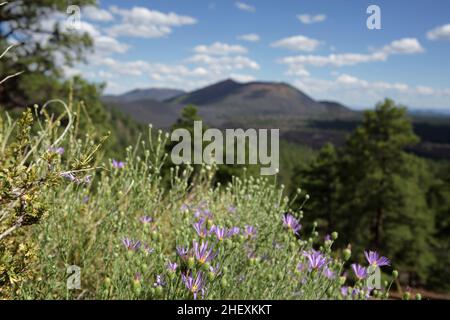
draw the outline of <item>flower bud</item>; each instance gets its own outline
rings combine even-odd
[[[228,285],[228,283],[226,279],[224,278],[222,278],[220,284],[222,288],[226,288]]]
[[[189,257],[188,262],[188,267],[192,269],[192,267],[193,269],[195,265],[195,261],[194,257]]]
[[[340,285],[344,285],[346,281],[346,277],[345,276],[341,276],[339,279],[340,281]]]
[[[151,235],[152,240],[157,241],[158,237],[158,235],[157,231],[153,231]]]
[[[331,233],[331,237],[334,241],[335,240],[338,238],[338,232],[335,231]]]
[[[411,296],[410,292],[408,291],[406,291],[403,295],[402,299],[405,300],[410,300]]]
[[[215,277],[215,274],[212,272],[208,272],[208,279],[211,281],[213,281]]]
[[[418,292],[415,296],[415,299],[418,300],[422,300],[422,295],[419,293]]]
[[[393,270],[392,273],[392,277],[395,279],[399,278],[398,277],[398,271],[397,270]]]
[[[346,261],[350,259],[351,255],[351,250],[348,248],[347,248],[343,250],[343,257],[344,261]]]
[[[104,282],[105,286],[109,288],[111,284],[111,279],[109,277],[105,277]]]

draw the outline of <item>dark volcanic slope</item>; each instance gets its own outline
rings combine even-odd
[[[167,102],[174,105],[179,105],[194,104],[199,108],[200,112],[207,122],[218,125],[226,122],[245,121],[251,123],[255,120],[261,121],[264,120],[291,119],[295,118],[302,119],[320,118],[324,117],[331,118],[337,118],[350,115],[354,112],[344,106],[334,109],[332,105],[324,104],[316,101],[292,86],[284,83],[260,82],[253,82],[242,84],[236,82],[232,80],[226,80],[207,87],[169,100]]]
[[[166,127],[175,122],[179,115],[180,108],[193,103],[198,109],[200,115],[208,125],[220,127],[224,126],[263,127],[287,127],[295,125],[297,121],[316,119],[339,119],[353,116],[355,112],[338,103],[330,102],[317,102],[299,90],[285,83],[261,82],[239,83],[232,80],[226,80],[195,91],[179,95],[180,91],[157,89],[135,90],[119,96],[107,96],[103,99],[108,105],[112,104],[138,121],[144,123],[150,122],[159,127]],[[164,96],[177,95],[163,101],[157,101]]]

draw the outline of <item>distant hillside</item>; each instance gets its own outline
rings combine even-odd
[[[175,89],[159,88],[150,88],[148,89],[136,89],[125,93],[120,95],[108,95],[104,97],[105,102],[106,101],[123,102],[127,103],[128,102],[132,102],[140,100],[145,100],[149,99],[161,102],[168,99],[172,98],[185,93],[184,91]]]
[[[318,102],[299,90],[286,83],[262,82],[239,83],[232,80],[225,80],[220,82],[192,92],[185,93],[181,90],[163,89],[142,89],[134,90],[118,96],[105,96],[103,99],[106,104],[114,106],[141,123],[153,123],[155,126],[165,128],[169,126],[179,117],[179,110],[189,104],[194,104],[199,110],[200,116],[210,125],[221,127],[225,125],[280,127],[290,126],[293,122],[311,119],[340,119],[354,117],[356,112],[338,103],[332,102]]]
[[[336,103],[336,107],[330,103],[322,104],[287,83],[259,82],[239,83],[232,80],[226,80],[212,85],[168,100],[171,105],[180,105],[195,104],[199,109],[200,115],[208,122],[217,125],[225,123],[242,123],[254,125],[269,120],[275,127],[281,121],[296,119],[329,118],[344,118],[354,116],[354,111]]]

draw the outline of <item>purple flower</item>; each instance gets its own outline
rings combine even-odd
[[[365,279],[367,276],[367,269],[358,264],[352,264],[351,266],[353,270],[355,275],[358,279],[359,280]]]
[[[202,264],[209,262],[217,256],[217,254],[213,252],[212,248],[208,248],[208,242],[204,242],[202,241],[200,245],[199,243],[195,241],[194,240],[193,245],[194,254],[197,260]]]
[[[207,209],[197,208],[194,214],[195,217],[197,218],[201,218],[212,219],[212,213]]]
[[[112,161],[112,166],[117,169],[121,169],[124,168],[125,165],[124,162],[115,160],[114,158]]]
[[[144,224],[148,224],[152,222],[153,220],[153,218],[149,216],[143,216],[138,219]]]
[[[335,274],[329,267],[325,266],[323,269],[323,274],[326,278],[330,279],[334,279],[335,278]]]
[[[366,259],[370,265],[379,266],[379,267],[384,266],[388,266],[391,264],[390,263],[389,259],[383,256],[380,257],[378,253],[374,251],[366,251],[364,252]]]
[[[64,172],[59,175],[73,182],[78,182],[78,180],[73,173],[69,172]]]
[[[201,271],[199,271],[196,276],[195,278],[188,274],[182,274],[182,280],[188,290],[193,294],[195,300],[197,297],[198,292],[201,292],[203,297],[205,291],[203,275]]]
[[[211,266],[209,268],[210,272],[217,276],[221,274],[220,269],[220,267],[218,263],[215,267]]]
[[[325,243],[326,241],[330,241],[331,239],[331,237],[328,233],[324,238]]]
[[[213,226],[210,231],[210,232],[215,234],[218,240],[221,241],[225,238],[226,234],[226,228],[222,228],[215,226]]]
[[[297,264],[297,268],[296,266],[297,271],[302,272],[305,268],[304,264],[300,262],[300,263]]]
[[[208,235],[208,232],[205,225],[205,219],[203,218],[201,218],[198,222],[194,223],[193,226],[195,230],[199,236],[199,237],[204,238]]]
[[[48,150],[53,153],[60,154],[60,155],[64,154],[65,150],[63,147],[50,147]]]
[[[232,228],[228,230],[227,235],[229,237],[233,237],[231,236],[238,235],[240,231],[240,229],[238,227],[232,227]]]
[[[83,203],[87,203],[89,200],[90,199],[89,196],[84,196],[82,200]]]
[[[283,225],[288,228],[294,232],[294,234],[298,234],[302,226],[294,216],[290,214],[287,214],[283,215]]]
[[[175,272],[176,271],[178,266],[177,263],[173,263],[169,261],[167,265],[167,269],[171,272]]]
[[[157,275],[156,278],[156,282],[154,283],[154,287],[161,287],[165,286],[166,282],[165,283],[164,279],[162,275]]]
[[[144,244],[144,248],[146,253],[149,254],[153,253],[155,250],[146,244]]]
[[[90,184],[91,182],[91,180],[92,176],[90,175],[88,175],[84,177],[84,183],[86,184]]]
[[[320,253],[321,252],[314,250],[309,251],[311,252],[304,252],[303,255],[308,258],[309,262],[309,266],[310,270],[315,270],[320,268],[325,265],[326,261],[326,257]]]
[[[179,255],[181,259],[186,260],[188,253],[189,250],[188,249],[184,247],[179,246],[177,247],[176,248],[177,254]]]
[[[125,246],[127,250],[135,251],[139,249],[141,246],[141,242],[139,241],[134,241],[128,238],[123,238],[122,241],[123,245]]]
[[[256,231],[255,227],[254,227],[250,225],[246,225],[244,231],[244,235],[249,238],[254,238],[252,237],[256,236],[257,231]]]
[[[342,286],[340,290],[342,296],[344,296],[344,297],[348,295],[348,288],[349,290],[348,286]]]

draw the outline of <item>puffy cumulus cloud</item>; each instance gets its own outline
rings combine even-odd
[[[103,59],[99,58],[92,61],[93,64],[99,66],[106,67],[115,74],[121,75],[140,76],[147,75],[152,78],[156,79],[160,79],[164,77],[171,77],[175,76],[184,77],[201,77],[206,75],[207,71],[203,68],[189,68],[181,64],[176,64],[150,63],[143,60],[127,61],[120,61],[109,57]]]
[[[240,35],[236,38],[239,40],[241,40],[251,42],[258,42],[260,40],[260,36],[259,35],[254,33],[249,33],[251,34],[246,34]]]
[[[168,13],[164,13],[144,7],[134,7],[130,9],[124,9],[114,6],[109,9],[112,13],[121,17],[121,22],[112,26],[106,30],[108,34],[116,37],[121,36],[125,36],[145,38],[156,38],[163,37],[171,33],[173,27],[179,27],[187,25],[192,25],[197,23],[196,19],[192,17],[184,15],[179,15],[172,12]]]
[[[374,105],[375,101],[380,101],[386,97],[390,97],[400,102],[410,106],[423,107],[423,105],[429,105],[434,103],[437,106],[445,106],[444,102],[450,94],[450,89],[437,89],[421,85],[413,86],[403,83],[398,82],[370,81],[347,74],[335,74],[334,80],[330,80],[308,77],[299,78],[294,81],[295,86],[318,99],[328,99],[340,101],[349,105],[356,106],[356,105],[369,107]]]
[[[349,66],[364,63],[376,61],[382,61],[386,59],[386,55],[378,53],[369,54],[347,53],[342,54],[331,54],[326,56],[312,55],[302,55],[286,57],[279,60],[280,63],[289,65],[291,67],[298,65],[310,65],[319,67],[328,66],[340,67],[345,66]]]
[[[402,39],[393,41],[388,45],[384,46],[380,51],[387,55],[394,54],[414,54],[424,52],[424,49],[416,38],[404,38]]]
[[[391,55],[410,54],[415,54],[423,52],[424,50],[419,41],[414,38],[405,38],[393,41],[389,44],[379,49],[374,50],[370,53],[347,53],[323,55],[304,55],[290,56],[279,59],[278,62],[288,66],[288,71],[304,68],[304,66],[309,65],[320,67],[330,66],[335,67],[351,66],[363,63],[386,61]]]
[[[215,72],[227,71],[235,70],[248,69],[259,70],[260,68],[259,64],[251,59],[245,56],[237,55],[239,56],[220,56],[220,57],[203,54],[197,54],[187,59],[187,63],[194,63],[207,65],[209,69]]]
[[[310,52],[315,50],[321,45],[321,41],[307,37],[302,35],[288,37],[277,41],[271,44],[272,47],[289,49],[295,51],[303,51]]]
[[[450,22],[449,24],[443,25],[435,28],[427,33],[427,38],[430,40],[445,40],[450,41]]]
[[[79,28],[74,30],[74,32],[82,33],[86,33],[90,35],[94,42],[94,54],[101,55],[109,55],[113,53],[124,53],[128,51],[129,47],[127,44],[121,42],[115,38],[107,35],[103,34],[99,28],[93,24],[85,21],[80,21]]]
[[[108,22],[114,20],[114,18],[112,14],[108,11],[104,9],[99,8],[95,6],[87,6],[82,8],[82,16],[83,18],[87,18],[87,20],[93,21],[104,22]]]
[[[255,81],[255,77],[250,75],[243,74],[239,74],[232,73],[229,77],[238,82],[248,82]]]
[[[324,14],[311,15],[309,14],[299,14],[301,15],[297,15],[298,20],[304,24],[311,24],[325,21],[326,19],[326,15]]]
[[[238,2],[240,1],[236,2],[235,1],[235,6],[240,10],[249,12],[253,12],[252,13],[256,11],[256,9],[255,7],[243,2]]]
[[[247,49],[239,45],[230,45],[225,43],[217,42],[216,42],[211,45],[199,45],[194,48],[194,51],[199,54],[214,55],[220,55],[241,54],[245,54],[247,53]]]

